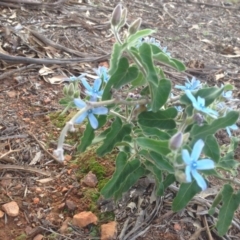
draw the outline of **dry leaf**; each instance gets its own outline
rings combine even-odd
[[[220,79],[224,78],[225,75],[222,73],[220,74],[216,74],[215,77],[217,81]]]
[[[45,66],[39,70],[39,74],[42,76],[49,75],[49,74],[53,74],[55,72],[53,70]]]
[[[37,152],[35,156],[29,164],[30,165],[34,165],[40,160],[41,156],[41,151],[40,151],[38,152]]]

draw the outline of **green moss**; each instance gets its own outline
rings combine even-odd
[[[49,114],[50,119],[53,124],[57,127],[59,128],[63,128],[65,125],[67,121],[67,116],[65,115],[61,115],[60,116],[61,112],[56,112]]]
[[[16,240],[26,240],[27,239],[27,235],[24,233],[23,233],[17,237]]]
[[[103,212],[105,213],[100,213],[98,217],[99,217],[99,221],[104,222],[114,221],[115,219],[115,214],[112,212]]]

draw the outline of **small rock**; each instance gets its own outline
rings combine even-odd
[[[64,222],[63,221],[61,228],[60,226],[59,232],[62,234],[66,233],[68,229],[68,224],[71,220],[70,216],[69,218],[68,216]]]
[[[1,181],[1,185],[4,187],[6,187],[10,185],[12,181],[12,174],[8,174],[8,173],[4,175],[2,180]]]
[[[13,98],[17,95],[15,91],[11,91],[7,92],[8,97]]]
[[[82,181],[83,184],[89,187],[95,187],[97,185],[98,181],[96,175],[94,174],[90,171],[84,178]]]
[[[66,202],[65,202],[68,209],[68,210],[73,211],[77,208],[76,204],[72,201],[70,200],[66,200]]]
[[[97,216],[95,215],[91,212],[83,211],[85,212],[81,212],[73,216],[73,225],[75,225],[83,228],[92,223],[96,225],[98,220]]]
[[[6,213],[7,215],[15,217],[16,216],[18,216],[19,212],[19,208],[18,204],[14,201],[7,203],[3,205],[2,204],[2,208]]]
[[[101,225],[101,240],[111,240],[116,239],[117,235],[117,222],[113,221],[111,222],[110,222],[106,224]]]
[[[34,204],[38,204],[40,201],[41,200],[37,197],[36,197],[32,199]]]
[[[4,212],[0,210],[0,217],[1,219],[4,215]]]
[[[36,235],[33,239],[34,240],[42,240],[44,236],[41,234]]]
[[[51,99],[48,97],[47,97],[42,101],[46,104],[47,104],[51,102]]]

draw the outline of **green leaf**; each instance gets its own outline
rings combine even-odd
[[[220,202],[221,202],[222,198],[222,191],[223,190],[219,191],[213,202],[211,207],[210,208],[208,212],[211,216],[212,215],[215,213],[215,209]]]
[[[122,126],[122,124],[121,119],[117,117],[111,126],[111,129],[106,136],[105,140],[102,145],[98,148],[96,152],[97,152],[98,156],[102,156],[109,152],[111,152],[114,147],[118,142],[122,142],[124,138],[125,137],[131,133],[131,124],[126,124]]]
[[[182,183],[178,192],[177,195],[173,201],[172,207],[173,211],[179,211],[185,207],[188,203],[197,193],[201,191],[200,187],[197,184],[195,180],[190,183]]]
[[[197,100],[198,95],[199,96],[205,99],[205,105],[206,107],[210,105],[212,103],[222,94],[223,90],[222,88],[214,87],[209,87],[211,88],[206,88],[198,90],[195,94],[194,92],[193,94]],[[191,100],[188,98],[186,94],[185,94],[180,98],[180,102],[184,104],[192,104]]]
[[[121,175],[122,171],[126,165],[127,163],[127,157],[128,157],[126,153],[124,152],[119,152],[119,153],[116,159],[116,168],[114,173],[112,177],[103,188],[102,187],[101,194],[106,198],[111,198],[113,195],[113,191],[115,187],[117,190],[116,182],[120,175]]]
[[[153,127],[149,127],[141,125],[141,128],[143,132],[146,136],[155,136],[161,140],[168,140],[170,139],[170,135],[167,133],[158,129],[159,128]]]
[[[153,95],[152,104],[152,110],[155,111],[159,110],[167,101],[171,91],[171,81],[167,79],[161,79],[158,83],[158,88],[154,87],[152,83],[150,85]]]
[[[140,152],[139,154],[143,156],[146,160],[153,164],[160,170],[167,171],[169,173],[174,173],[174,169],[172,165],[170,163],[168,159],[164,157],[160,154],[152,151],[143,151],[145,150],[141,151]]]
[[[216,139],[213,135],[208,135],[210,136],[207,136],[205,140],[205,144],[203,150],[206,156],[207,156],[215,162],[217,163],[219,161],[220,157],[220,151],[218,143]]]
[[[145,161],[144,164],[147,169],[152,173],[155,179],[156,183],[156,195],[159,196],[163,196],[164,192],[164,190],[162,182],[162,171],[158,168],[152,163],[148,161]]]
[[[111,81],[112,85],[115,89],[118,89],[122,86],[134,80],[138,77],[138,68],[134,66],[129,67],[128,59],[124,57],[120,59],[119,63],[118,68],[112,77],[108,80]]]
[[[119,182],[120,186],[117,191],[114,192],[114,199],[116,200],[120,198],[124,192],[128,191],[137,181],[139,179],[143,176],[147,174],[146,169],[141,166],[139,166],[130,173],[126,175],[125,176],[122,180],[124,181],[120,183]]]
[[[136,79],[134,79],[131,83],[132,87],[134,88],[145,85],[147,82],[144,76],[140,71]]]
[[[119,43],[115,43],[113,47],[112,53],[110,61],[110,68],[108,72],[108,73],[110,76],[113,75],[117,68],[119,62],[119,58],[120,59],[122,54],[123,48]]]
[[[240,163],[234,159],[234,155],[233,152],[229,152],[231,153],[227,153],[223,158],[221,158],[217,165],[218,168],[221,168],[227,171],[229,171],[233,173],[233,175]]]
[[[135,45],[137,42],[138,41],[142,39],[142,38],[152,34],[156,31],[155,30],[149,29],[144,29],[142,30],[141,30],[132,35],[130,35],[126,41],[127,46]]]
[[[152,53],[150,45],[146,43],[143,43],[139,48],[139,53],[141,57],[142,61],[147,69],[147,81],[151,82],[155,87],[158,87],[158,76],[156,71],[155,68],[152,57]]]
[[[237,209],[239,205],[240,199],[240,192],[239,192],[236,194],[235,195],[233,189],[230,184],[225,184],[222,193],[222,200],[223,204],[219,212],[218,221],[216,226],[218,231],[219,235],[222,236],[227,232],[229,227],[231,224],[234,214]]]
[[[174,62],[177,67],[177,70],[180,71],[185,71],[186,70],[186,66],[180,61],[174,58],[171,58],[171,61]]]
[[[176,59],[170,57],[165,53],[162,52],[162,53],[153,54],[153,58],[158,61],[170,66],[174,68],[179,71],[185,71],[186,69],[185,65],[183,63]]]
[[[94,135],[94,130],[91,126],[90,123],[88,123],[84,132],[83,137],[82,135],[80,146],[79,144],[77,148],[78,152],[84,152],[87,148],[87,147],[91,145],[93,138],[94,140],[95,133]]]
[[[216,133],[219,129],[225,128],[234,124],[237,120],[239,116],[239,113],[235,111],[228,112],[226,116],[215,120],[209,125],[207,124],[203,126],[194,125],[192,129],[191,130],[191,136],[195,139],[201,139],[205,140],[208,135],[212,135]]]
[[[156,112],[151,112],[153,111],[148,112],[146,111],[139,114],[138,119],[140,125],[146,127],[156,127],[162,129],[174,129],[176,126],[174,119],[177,115],[177,110],[174,108],[169,108],[165,110],[160,110]]]
[[[160,154],[166,155],[167,154],[171,151],[170,150],[168,146],[168,141],[164,141],[151,139],[142,137],[136,139],[137,144],[144,149],[151,150]]]

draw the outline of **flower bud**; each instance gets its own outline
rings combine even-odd
[[[181,132],[177,132],[176,134],[172,136],[169,142],[169,145],[170,149],[175,150],[179,149],[181,146],[183,142],[183,133]]]
[[[175,172],[175,176],[176,180],[180,183],[186,183],[186,176],[184,172],[179,170],[176,170]]]
[[[74,84],[72,83],[70,83],[68,87],[68,91],[67,95],[69,96],[73,96],[74,94]]]
[[[111,25],[114,26],[118,26],[120,23],[122,15],[122,5],[120,4],[118,4],[113,11],[111,21]]]
[[[139,18],[133,22],[129,27],[128,31],[130,35],[133,34],[135,34],[139,29],[141,25],[142,21],[142,20],[143,19]]]
[[[79,90],[75,90],[74,94],[74,98],[79,98],[80,96],[80,91]]]
[[[68,86],[66,84],[63,89],[63,93],[66,97],[68,93]]]
[[[125,7],[122,11],[122,13],[121,20],[119,24],[119,28],[120,28],[126,24],[127,10]]]

